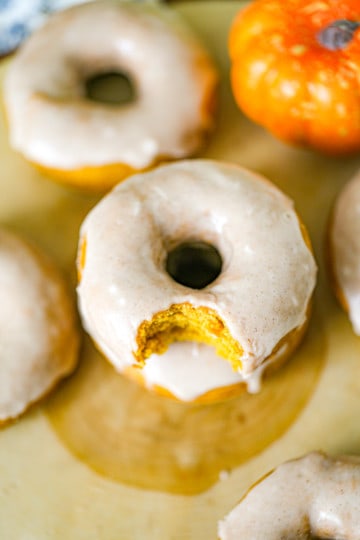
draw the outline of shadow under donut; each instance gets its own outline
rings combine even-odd
[[[224,402],[208,405],[185,404],[153,394],[118,374],[95,350],[90,341],[86,340],[82,362],[78,370],[46,404],[46,413],[53,428],[64,445],[80,460],[100,474],[113,480],[142,488],[181,494],[193,494],[202,492],[218,481],[221,471],[228,471],[238,466],[264,449],[283,434],[295,420],[310,398],[314,390],[326,356],[326,343],[321,314],[316,304],[309,329],[303,343],[292,359],[284,367],[264,381],[262,390],[259,394],[251,395],[244,392],[237,397]]]

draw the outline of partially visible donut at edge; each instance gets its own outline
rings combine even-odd
[[[10,141],[14,149],[48,175],[69,184],[88,189],[108,189],[132,173],[149,169],[159,162],[191,156],[202,148],[215,123],[218,79],[217,69],[202,43],[181,17],[170,7],[151,4],[101,0],[72,7],[52,15],[44,26],[27,39],[12,60],[4,84],[4,96],[9,128]],[[118,72],[128,77],[134,88],[134,100],[117,106],[88,100],[86,94],[86,80],[108,72]]]
[[[209,160],[187,160],[158,167],[152,171],[134,176],[116,187],[96,205],[81,226],[78,256],[79,283],[78,288],[79,307],[84,325],[98,347],[118,371],[130,376],[149,387],[174,395],[163,376],[161,385],[153,385],[147,369],[154,355],[164,353],[171,343],[178,341],[197,342],[213,346],[221,357],[220,362],[228,362],[239,378],[227,386],[215,380],[207,390],[209,402],[236,393],[247,384],[285,362],[300,343],[308,323],[317,270],[306,230],[293,207],[293,202],[269,181],[250,171],[235,165]],[[221,257],[221,271],[213,281],[200,288],[185,285],[168,273],[168,258],[177,248],[187,245],[202,245],[214,247]],[[190,400],[202,400],[202,387],[199,381],[199,392],[192,395]],[[204,352],[184,350],[184,354],[196,356]],[[198,369],[195,377],[202,378]]]
[[[49,393],[61,379],[73,371],[78,361],[79,333],[76,309],[65,282],[56,268],[41,252],[17,235],[4,229],[0,229],[0,340],[1,344],[0,359],[0,426],[22,415],[33,404]]]
[[[280,465],[253,485],[232,511],[219,522],[219,540],[276,540],[284,538],[299,539],[315,538],[351,540],[360,540],[359,516],[360,512],[360,456],[331,457],[321,452],[312,452],[300,458],[289,461]]]
[[[333,287],[338,300],[348,316],[355,334],[360,335],[360,173],[358,172],[351,180],[346,183],[337,196],[330,217],[328,231],[328,256],[329,270]]]

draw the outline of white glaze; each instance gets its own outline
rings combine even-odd
[[[163,166],[151,172],[134,176],[122,185],[118,186],[93,209],[82,224],[80,244],[86,239],[86,259],[78,289],[79,303],[84,325],[100,348],[119,371],[134,363],[137,331],[141,323],[174,304],[189,303],[195,307],[204,306],[215,310],[243,349],[241,376],[246,378],[262,365],[282,338],[292,330],[304,324],[309,302],[315,285],[316,267],[313,257],[304,240],[292,202],[274,186],[254,174],[239,167],[208,160],[191,160]],[[204,289],[195,290],[176,283],[164,270],[167,253],[174,245],[189,240],[201,240],[217,246],[223,260],[223,269],[219,277]]]
[[[67,294],[65,285],[49,264],[40,258],[38,253],[13,234],[0,229],[0,341],[1,345],[0,358],[0,422],[18,416],[32,403],[49,391],[58,379],[69,373],[74,367],[77,359],[78,339],[75,328],[75,312]]]
[[[360,336],[360,172],[349,182],[348,182],[338,196],[334,209],[330,233],[332,259],[337,284],[347,303],[348,307],[349,317],[355,333]]]
[[[211,390],[242,382],[243,378],[232,369],[231,365],[222,358],[217,356],[213,348],[202,344],[191,342],[178,342],[172,344],[164,354],[160,355],[153,354],[147,361],[141,373],[145,380],[147,386],[151,388],[155,385],[167,389],[174,396],[183,401],[191,401]]]
[[[281,465],[252,488],[234,509],[219,524],[219,540],[277,540],[284,538],[303,540],[310,538],[309,533],[320,538],[340,538],[344,540],[360,540],[360,457],[330,458],[316,451],[300,459],[291,461]]]
[[[122,163],[138,169],[148,166],[161,156],[183,157],[195,152],[203,141],[203,133],[213,126],[213,115],[202,107],[204,98],[213,92],[217,78],[216,72],[205,50],[170,7],[109,1],[104,0],[74,7],[52,16],[45,26],[31,36],[13,60],[4,84],[4,94],[9,121],[11,144],[30,160],[48,167],[65,170],[116,163]],[[115,107],[84,100],[84,78],[110,70],[119,70],[128,74],[134,81],[138,97],[132,104]]]
[[[146,386],[150,388],[158,386],[167,390],[174,396],[183,401],[192,401],[212,390],[242,383],[246,386],[249,393],[258,393],[261,388],[261,381],[264,370],[277,359],[277,355],[269,362],[264,362],[246,378],[233,370],[230,364],[216,354],[214,348],[201,343],[191,342],[176,342],[171,344],[167,351],[161,355],[153,354],[147,361],[141,373],[144,378]]]

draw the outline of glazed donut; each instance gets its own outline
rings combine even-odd
[[[78,291],[79,305],[84,325],[97,345],[118,371],[128,373],[133,366],[142,367],[153,353],[160,354],[174,341],[198,341],[215,347],[219,355],[227,359],[244,382],[263,366],[285,360],[299,343],[307,323],[316,276],[316,267],[307,236],[290,200],[271,183],[251,172],[237,166],[209,160],[189,160],[162,166],[152,171],[134,176],[118,186],[89,213],[81,227],[78,260],[79,280]],[[201,284],[185,280],[170,268],[173,255],[189,247],[196,246],[190,258],[190,275],[196,275],[198,268],[196,249],[207,247],[217,253],[220,263],[217,273]]]
[[[21,415],[32,404],[50,392],[58,381],[73,370],[77,361],[79,340],[74,307],[62,278],[44,256],[13,233],[0,229],[0,334],[1,350],[0,373],[0,425]]]
[[[322,453],[314,452],[299,459],[285,462],[254,485],[236,507],[219,524],[219,540],[264,540],[278,540],[282,538],[304,539],[313,538],[352,540],[360,540],[359,516],[360,512],[360,457],[351,457],[331,458]]]
[[[328,240],[329,267],[333,286],[336,294],[341,304],[348,315],[355,333],[360,336],[360,268],[359,264],[360,254],[360,172],[351,181],[346,184],[336,199],[330,222]]]
[[[68,183],[91,188],[108,188],[132,173],[150,168],[159,161],[186,157],[196,152],[203,145],[205,135],[213,128],[217,74],[214,66],[203,46],[170,7],[104,0],[79,5],[53,15],[47,24],[32,35],[14,58],[4,83],[4,95],[8,118],[11,144],[29,160],[50,175]],[[86,81],[97,75],[115,71],[126,75],[133,84],[135,97],[132,102],[116,106],[92,101],[86,98]]]

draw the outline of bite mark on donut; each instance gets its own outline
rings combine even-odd
[[[138,367],[142,367],[147,359],[153,354],[163,354],[174,341],[194,341],[214,346],[218,355],[230,362],[234,370],[241,372],[243,367],[242,363],[243,349],[240,343],[232,337],[230,332],[218,314],[210,308],[202,306],[196,308],[189,303],[171,305],[169,309],[159,312],[150,320],[143,321],[138,330],[136,340],[138,347],[137,351],[133,353],[137,363]],[[304,323],[292,330],[280,340],[271,353],[264,361],[268,364],[265,371],[267,375],[279,368],[294,352],[301,343],[308,328],[313,302],[309,302]]]
[[[217,313],[213,310],[203,306],[195,307],[188,303],[170,305],[169,309],[156,313],[152,319],[143,321],[138,330],[136,340],[138,348],[134,355],[138,363],[143,365],[146,359],[155,353],[160,354],[166,351],[170,344],[176,341],[195,341],[207,344],[215,347],[218,355],[231,362],[234,368],[239,371],[242,367],[241,359],[243,352],[242,347],[231,335],[227,327]]]

